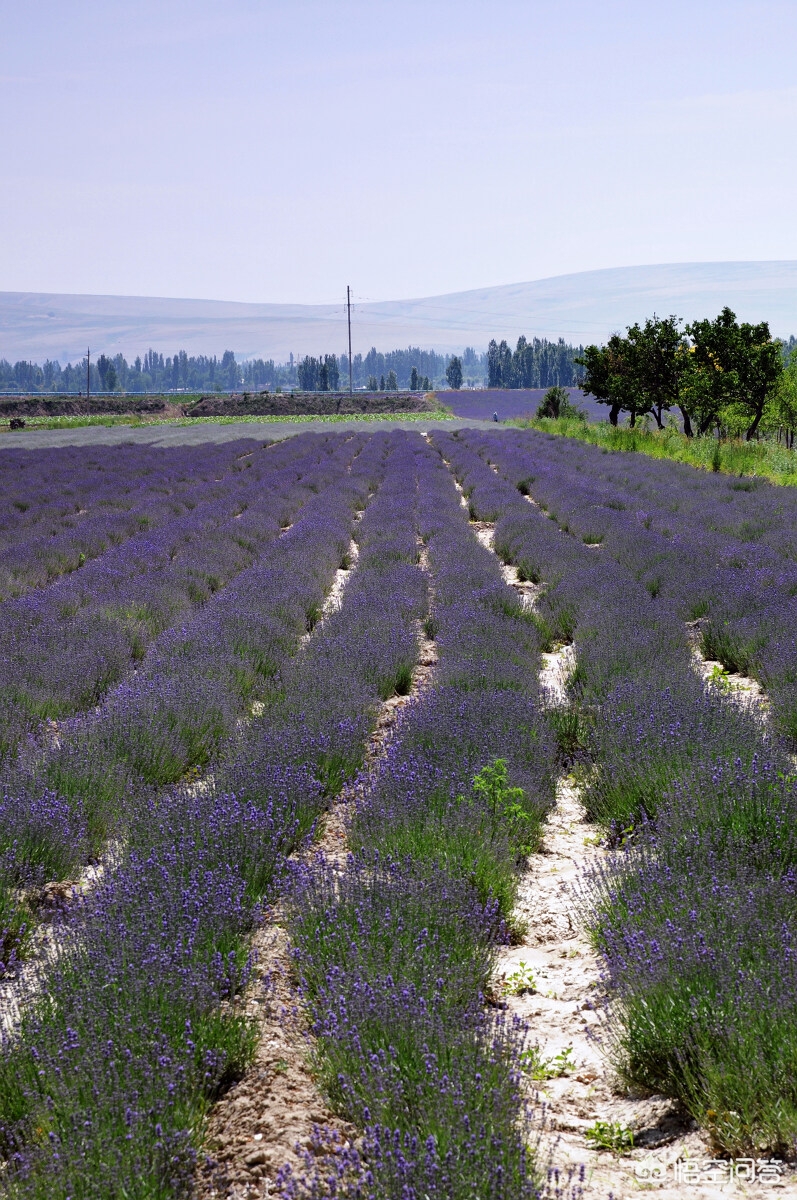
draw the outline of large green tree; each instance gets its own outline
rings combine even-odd
[[[462,360],[456,356],[452,356],[446,368],[446,378],[449,385],[453,390],[458,390],[462,387],[463,375]]]
[[[659,319],[655,314],[641,326],[637,323],[627,328],[627,354],[635,385],[638,391],[641,410],[652,413],[659,429],[663,428],[663,413],[675,406],[680,407],[684,421],[684,430],[688,436],[692,433],[688,410],[682,403],[682,384],[689,365],[686,338],[680,329],[681,319],[674,315]]]
[[[591,345],[586,347],[583,354],[573,361],[585,367],[585,375],[580,387],[585,394],[593,395],[599,402],[610,405],[609,417],[610,423],[616,426],[621,412],[629,412],[629,424],[634,427],[637,417],[651,410],[649,402],[645,400],[639,385],[636,348],[630,341],[619,334],[613,334],[605,347]]]
[[[773,339],[767,321],[754,324],[737,322],[735,313],[726,306],[715,320],[696,321],[686,327],[693,342],[693,369],[699,378],[693,381],[696,394],[692,402],[694,406],[700,405],[699,432],[706,432],[720,417],[723,408],[731,406],[745,417],[747,441],[755,438],[768,401],[777,395],[783,371],[783,360],[779,342]]]

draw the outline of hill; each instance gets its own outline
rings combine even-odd
[[[769,320],[773,332],[782,337],[797,332],[797,261],[674,264],[607,269],[426,298],[358,304],[353,315],[354,350],[364,353],[373,345],[382,350],[409,345],[455,353],[470,344],[483,349],[491,337],[515,339],[522,333],[574,342],[602,341],[610,332],[653,313],[676,313],[688,319],[715,314],[727,303],[745,320]],[[284,361],[292,354],[340,353],[346,345],[345,306],[241,303],[206,300],[0,292],[0,358],[72,361],[83,355],[88,344],[94,351],[133,357],[150,347],[166,355],[183,348],[190,354],[219,354],[231,348],[239,358],[255,356]]]

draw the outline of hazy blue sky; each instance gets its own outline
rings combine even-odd
[[[358,297],[378,299],[417,296],[610,266],[704,260],[797,258],[797,2],[566,0],[366,0],[0,0],[0,290],[95,292],[268,301],[336,301],[349,281]]]

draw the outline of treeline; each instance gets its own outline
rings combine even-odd
[[[429,390],[450,384],[451,364],[458,362],[462,369],[461,383],[471,386],[482,386],[485,380],[486,356],[469,346],[460,358],[414,347],[389,352],[380,352],[373,348],[364,356],[360,354],[354,355],[352,361],[352,380],[354,388],[364,388],[370,391]],[[298,386],[305,390],[334,391],[340,386],[349,387],[349,358],[345,354],[336,359],[335,355],[307,356],[297,366]]]
[[[468,346],[460,356],[447,355],[413,346],[382,353],[373,347],[366,355],[356,354],[352,360],[352,380],[354,388],[373,390],[432,390],[449,386],[508,388],[539,388],[579,386],[584,373],[580,364],[585,348],[564,342],[521,336],[513,352],[505,340],[490,342],[486,354]],[[221,356],[191,356],[182,350],[169,357],[150,349],[129,364],[121,353],[112,357],[101,354],[90,363],[89,382],[93,393],[120,392],[139,393],[257,391],[298,388],[312,392],[349,388],[349,355],[322,354],[282,363],[259,358],[239,361],[230,349]],[[14,364],[0,358],[0,392],[49,393],[85,393],[87,377],[86,358],[65,366],[50,360],[41,365],[23,360]]]
[[[349,388],[349,355],[325,354],[282,363],[258,358],[239,362],[229,349],[221,356],[189,356],[184,350],[168,357],[151,349],[130,364],[121,353],[111,357],[101,354],[89,364],[89,384],[92,392],[191,392],[256,391],[299,388],[310,391]],[[374,390],[430,390],[444,385],[452,356],[412,347],[387,352],[371,351],[352,356],[353,387]],[[85,393],[87,381],[86,357],[63,367],[56,361],[48,360],[42,365],[23,360],[13,363],[0,358],[0,391],[32,393]],[[469,347],[458,360],[463,366],[463,382],[469,386],[484,385],[487,356]]]
[[[182,391],[192,392],[237,390],[244,384],[246,370],[259,364],[238,364],[232,351],[225,351],[222,357],[200,355],[195,357],[181,351],[170,357],[149,349],[143,358],[137,356],[131,365],[121,353],[111,357],[101,354],[89,364],[88,381],[92,393],[123,392],[136,393]],[[0,358],[0,391],[34,393],[85,393],[87,384],[87,361],[85,357],[76,363],[62,367],[58,361],[48,360],[42,365],[22,360],[12,364]],[[276,369],[273,363],[258,365],[272,381]]]
[[[561,337],[556,343],[538,337],[528,341],[525,336],[521,336],[513,353],[505,339],[498,344],[495,339],[490,341],[487,354],[487,386],[491,388],[519,389],[579,386],[584,371],[579,364],[585,347],[569,345]]]
[[[627,413],[632,428],[640,416],[652,415],[659,429],[664,428],[665,414],[678,409],[686,436],[703,435],[716,429],[720,436],[744,434],[749,441],[767,429],[781,429],[791,445],[797,422],[797,355],[794,336],[785,343],[772,337],[767,321],[754,324],[739,322],[731,309],[726,306],[717,317],[684,324],[680,317],[653,318],[627,327],[625,336],[614,333],[605,346],[588,345],[576,361],[585,371],[580,387],[609,407],[609,421],[616,426],[621,413]]]

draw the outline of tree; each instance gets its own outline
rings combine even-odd
[[[100,381],[100,390],[105,391],[113,390],[116,380],[116,373],[111,360],[104,354],[100,354],[96,361],[96,366]],[[113,384],[109,384],[108,379],[109,371],[113,371]]]
[[[488,380],[487,378],[488,388],[495,388],[500,387],[500,359],[498,345],[495,339],[491,339],[488,346],[487,358]]]
[[[452,356],[446,368],[446,378],[449,385],[453,390],[459,390],[462,385],[463,372],[462,367],[462,360],[456,356]]]
[[[563,387],[556,385],[547,390],[536,412],[536,418],[571,419],[586,420],[586,414],[572,403],[568,391]]]
[[[384,392],[386,386],[384,373],[380,376],[379,389],[380,391]]]
[[[574,361],[585,367],[585,374],[580,386],[584,394],[592,394],[599,402],[610,405],[609,419],[611,424],[617,426],[620,411],[627,411],[630,416],[630,426],[634,427],[637,416],[647,410],[641,404],[638,388],[634,350],[630,342],[618,334],[613,334],[605,347],[587,346],[582,354]]]
[[[388,374],[383,390],[390,392],[397,392],[398,388],[398,384],[396,372],[391,369]]]
[[[410,390],[414,392],[419,389],[419,377],[417,367],[413,366],[411,371],[410,380]]]
[[[234,352],[230,350],[226,350],[222,356],[222,360],[220,365],[222,378],[222,386],[234,391],[240,381],[240,370],[234,356]],[[161,360],[161,369],[163,369],[163,364]]]
[[[627,341],[641,407],[645,411],[652,412],[659,429],[663,429],[662,412],[681,403],[681,383],[688,365],[685,336],[679,329],[682,320],[674,315],[661,319],[653,315],[642,327],[637,323],[627,328]],[[681,406],[685,433],[692,434],[688,410]]]
[[[377,378],[373,375],[369,375],[367,381],[366,387],[369,392],[373,392],[377,391],[378,387]]]
[[[325,392],[329,390],[329,369],[326,360],[319,360],[318,375],[318,390]]]
[[[783,432],[787,448],[794,448],[794,434],[797,427],[797,347],[791,353],[787,364],[782,374],[774,405],[774,415],[779,427]]]
[[[498,344],[493,338],[488,345],[488,388],[511,388],[513,384],[513,375],[512,354],[505,339]]]
[[[692,340],[691,370],[687,385],[688,410],[696,420],[699,435],[704,435],[718,421],[722,408],[733,401],[737,382],[733,366],[736,355],[736,335],[737,327],[735,314],[726,306],[714,320],[706,319],[693,322],[685,327]]]
[[[301,390],[306,391],[313,391],[318,390],[319,378],[319,363],[316,358],[309,356],[305,356],[305,358],[299,362],[297,369],[298,383]]]
[[[718,421],[722,409],[731,406],[745,418],[747,441],[755,438],[768,401],[777,395],[783,370],[783,361],[779,343],[773,340],[767,322],[739,324],[733,311],[726,306],[716,319],[694,322],[686,328],[694,343],[694,369],[703,375],[696,393],[703,406],[700,432],[706,432],[713,422]]]
[[[340,384],[340,372],[337,357],[333,354],[324,355],[324,364],[326,368],[328,385],[329,389],[333,391],[338,391]]]

